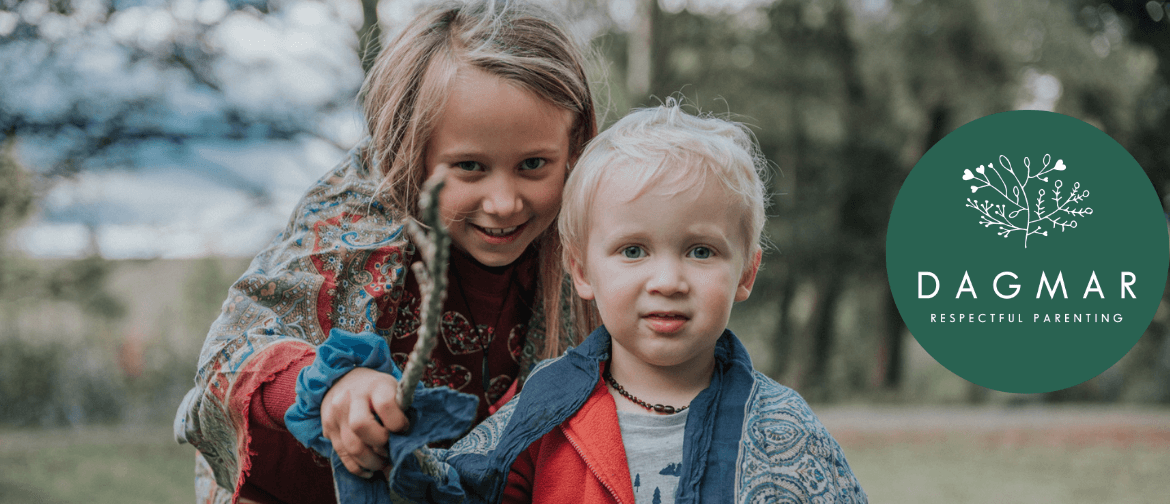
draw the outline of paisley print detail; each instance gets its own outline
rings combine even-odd
[[[794,469],[804,487],[810,490],[811,495],[819,495],[825,492],[828,487],[828,475],[829,471],[822,465],[822,459],[810,454],[805,456],[795,465]]]
[[[302,340],[317,345],[325,341],[331,328],[336,327],[358,332],[372,329],[383,312],[381,299],[403,286],[404,263],[412,250],[402,234],[400,216],[387,212],[375,195],[380,180],[360,165],[351,164],[352,156],[316,183],[299,203],[286,228],[259,253],[242,276],[231,286],[219,317],[213,323],[201,351],[195,386],[175,418],[182,431],[175,434],[199,450],[214,476],[214,482],[208,484],[206,471],[197,476],[197,498],[202,502],[220,498],[219,487],[230,495],[240,475],[239,443],[245,436],[228,405],[238,399],[240,372],[275,344]]]
[[[341,242],[350,247],[360,247],[379,246],[387,244],[399,239],[399,238],[405,226],[399,226],[383,239],[375,241],[366,241],[371,239],[371,235],[357,232],[349,232],[342,234],[340,238]]]
[[[786,485],[784,480],[766,482],[753,487],[746,495],[742,495],[741,502],[749,504],[804,504],[808,501],[798,494],[799,486],[791,483]]]
[[[517,394],[495,413],[483,421],[468,434],[454,444],[451,448],[451,453],[469,453],[485,455],[496,448],[501,440],[501,436],[508,424],[515,410],[520,394]]]
[[[736,491],[740,503],[849,503],[866,502],[858,482],[845,461],[844,454],[802,398],[795,392],[776,383],[759,372],[754,370],[755,381],[747,403],[742,438],[740,442]]]
[[[795,457],[800,455],[806,451],[805,444],[809,433],[801,429],[799,420],[791,418],[787,415],[781,414],[779,418],[760,418],[748,425],[748,437],[754,451],[772,463],[788,463]]]

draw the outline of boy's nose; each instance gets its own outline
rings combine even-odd
[[[689,285],[682,270],[682,265],[677,259],[671,258],[656,261],[654,265],[655,269],[651,277],[647,283],[647,290],[652,293],[655,293],[666,296],[672,296],[678,294],[684,294],[689,292]]]

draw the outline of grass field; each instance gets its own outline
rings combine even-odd
[[[189,504],[194,501],[193,478],[194,448],[177,444],[171,439],[169,427],[135,428],[91,428],[71,430],[0,430],[0,503],[9,504],[104,503],[142,504],[183,503]]]
[[[1035,407],[1012,409],[925,408],[921,409],[839,408],[819,409],[818,415],[842,445],[850,464],[873,503],[1023,504],[1060,503],[1165,504],[1170,497],[1170,411],[1144,409]]]
[[[852,467],[873,503],[1123,503],[1127,504],[1166,503],[1170,496],[1170,411],[1064,410],[1045,409],[1024,411],[939,409],[814,408],[842,445]],[[72,430],[0,430],[0,503],[192,503],[193,448],[174,444],[166,427],[132,428],[88,428]]]
[[[1170,501],[1170,451],[1136,448],[1122,449],[1104,446],[1068,448],[1039,445],[993,447],[961,440],[947,440],[939,442],[877,446],[846,446],[847,458],[873,503],[945,503],[952,504],[985,503],[1005,504],[1080,503],[1155,504]]]

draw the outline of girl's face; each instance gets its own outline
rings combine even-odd
[[[573,115],[532,93],[479,69],[465,66],[461,68],[426,148],[425,161],[428,177],[441,166],[449,169],[445,187],[440,196],[441,215],[449,229],[453,244],[486,266],[502,266],[512,263],[553,221],[558,213],[569,160],[569,139]]]

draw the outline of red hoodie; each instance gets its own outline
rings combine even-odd
[[[598,380],[596,388],[578,412],[535,442],[519,455],[511,468],[503,498],[503,503],[605,503],[634,504],[635,500],[614,400],[602,381]]]

